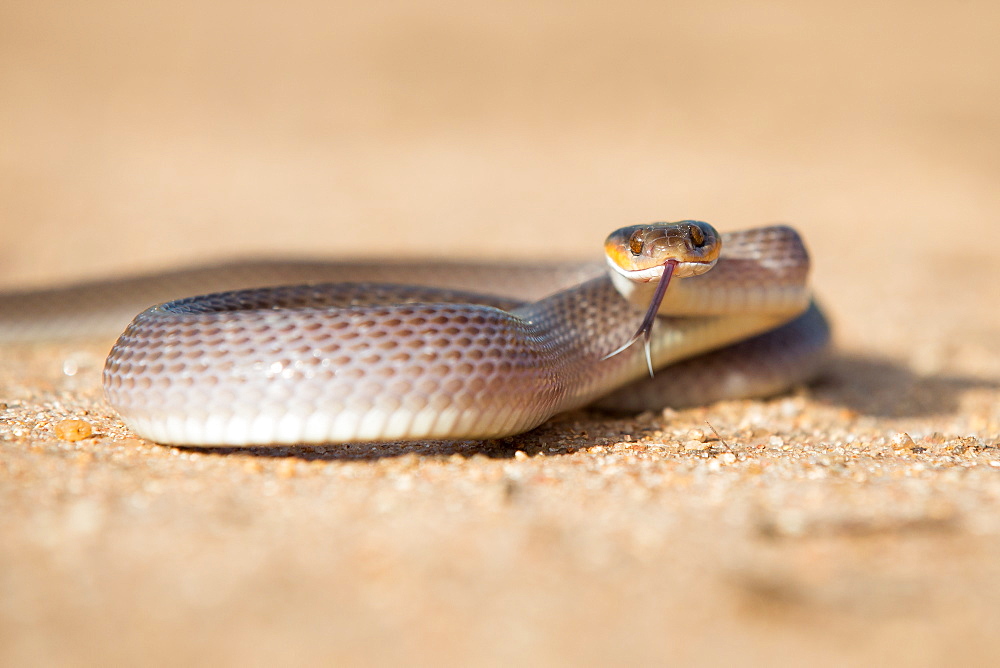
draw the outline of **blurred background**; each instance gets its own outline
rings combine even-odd
[[[0,287],[23,287],[246,255],[544,257],[596,257],[605,233],[621,224],[699,217],[725,230],[784,220],[802,229],[816,257],[818,290],[839,318],[840,337],[891,349],[922,319],[935,316],[952,288],[935,288],[934,275],[967,272],[966,280],[999,279],[993,249],[1000,238],[1000,52],[996,37],[1000,6],[990,2],[937,3],[679,1],[469,3],[451,1],[346,3],[299,0],[286,3],[5,0],[0,12]],[[901,327],[870,330],[873,306]]]

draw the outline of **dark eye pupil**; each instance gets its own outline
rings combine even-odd
[[[629,249],[633,255],[639,255],[643,249],[643,241],[641,237],[641,231],[636,231],[631,236],[629,240]]]

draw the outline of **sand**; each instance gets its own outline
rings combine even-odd
[[[304,2],[277,9],[183,2],[127,7],[106,3],[48,11],[36,2],[7,3],[0,17],[0,204],[0,280],[8,289],[246,255],[592,257],[610,227],[646,220],[698,217],[729,230],[781,219],[802,229],[815,259],[814,287],[834,323],[837,350],[823,378],[783,396],[626,417],[583,411],[559,417],[530,433],[496,442],[418,443],[237,450],[171,449],[130,435],[101,398],[100,369],[109,341],[32,342],[0,347],[0,663],[5,665],[210,664],[584,664],[754,662],[790,665],[983,663],[1000,654],[1000,253],[1000,93],[995,78],[997,9],[988,3],[942,6],[628,2],[605,8],[538,2],[503,9],[440,4],[332,7]],[[73,441],[56,435],[66,419],[87,421],[94,436]]]

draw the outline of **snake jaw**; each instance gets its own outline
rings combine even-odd
[[[671,259],[652,267],[636,269],[623,268],[613,257],[607,256],[605,261],[614,274],[634,283],[646,283],[660,280],[663,275],[668,262],[674,264],[673,277],[678,278],[695,276],[708,272],[717,262],[717,257],[707,261],[684,261]]]
[[[662,265],[659,272],[660,279],[643,319],[635,334],[617,349],[601,358],[602,362],[630,348],[640,337],[643,337],[645,357],[650,378],[654,377],[654,370],[652,364],[650,342],[653,325],[670,281],[679,263],[673,259],[669,259]]]

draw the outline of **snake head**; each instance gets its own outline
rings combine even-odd
[[[657,313],[672,277],[684,278],[704,273],[716,265],[721,249],[721,237],[710,224],[691,220],[672,223],[657,223],[624,227],[613,232],[605,242],[605,252],[614,285],[623,296],[629,298],[639,284],[657,282],[645,315],[636,333],[621,346],[603,357],[607,359],[621,353],[641,338],[644,343],[645,357],[650,378],[654,372],[650,344],[650,337]]]
[[[673,223],[656,223],[620,228],[607,237],[604,248],[608,264],[614,273],[635,282],[646,282],[658,280],[662,276],[665,265],[674,262],[674,277],[681,278],[702,274],[715,265],[721,250],[721,237],[711,225],[700,221],[687,220]]]

